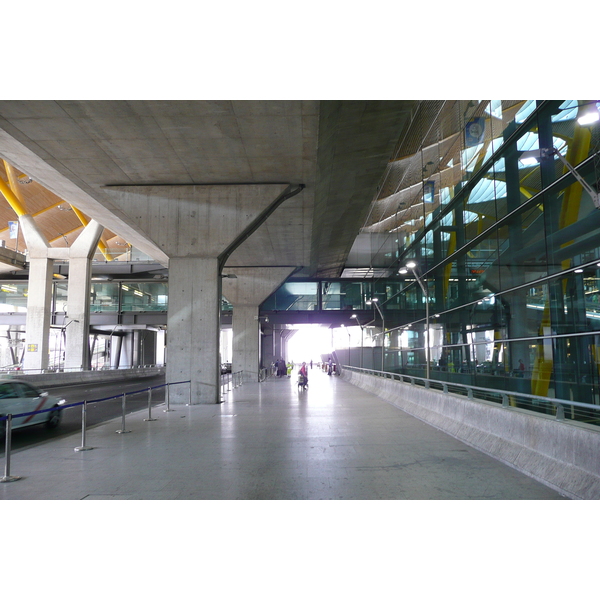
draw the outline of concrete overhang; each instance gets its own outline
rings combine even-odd
[[[276,209],[266,222],[237,248],[228,259],[226,267],[290,266],[302,270],[303,275],[339,276],[353,241],[364,221],[389,158],[409,119],[415,101],[0,101],[0,156],[65,201],[69,202],[166,268],[170,256],[148,238],[138,224],[138,219],[119,204],[109,190],[114,186],[154,186],[235,185],[275,183],[304,184],[305,190]]]

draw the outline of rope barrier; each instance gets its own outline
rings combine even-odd
[[[168,403],[170,385],[190,384],[189,398],[191,403],[191,380],[174,382],[162,384],[155,386],[98,399],[81,401],[41,410],[0,416],[0,423],[5,422],[5,471],[4,476],[0,479],[0,483],[16,481],[23,478],[19,476],[12,476],[10,473],[10,463],[12,439],[12,423],[13,419],[51,412],[57,410],[61,411],[78,406],[82,406],[82,441],[81,446],[74,448],[74,451],[85,451],[94,449],[86,444],[87,416],[87,408],[88,404],[96,403],[122,398],[122,428],[116,432],[122,434],[132,432],[125,429],[126,401],[126,396],[142,393],[147,390],[148,396],[148,403],[149,417],[143,421],[153,421],[157,420],[151,417],[151,412],[152,390],[166,387],[167,408],[165,412],[170,411]]]

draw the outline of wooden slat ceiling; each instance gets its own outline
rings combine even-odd
[[[27,213],[33,216],[36,224],[45,238],[52,247],[62,247],[71,246],[83,229],[83,225],[71,206],[56,195],[23,173],[13,167],[19,181],[18,189],[13,190]],[[9,222],[18,221],[18,217],[8,202],[0,194],[0,240],[8,248],[22,253],[26,252],[26,245],[21,232],[15,240],[10,238]],[[102,238],[106,244],[113,258],[123,254],[128,246],[127,242],[109,230],[105,229]],[[4,161],[0,161],[0,177],[10,186]],[[96,258],[101,260],[105,257],[98,250]]]

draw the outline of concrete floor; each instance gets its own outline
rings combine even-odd
[[[24,477],[16,482],[0,483],[0,499],[123,499],[187,500],[266,499],[448,500],[487,499],[562,499],[558,493],[401,411],[388,403],[345,382],[312,369],[308,391],[298,393],[295,373],[290,380],[273,378],[261,384],[247,384],[228,394],[226,402],[220,405],[172,406],[173,412],[163,412],[164,406],[152,410],[156,421],[146,422],[147,410],[127,417],[126,427],[131,433],[117,434],[122,420],[113,420],[88,430],[86,443],[95,449],[79,453],[73,449],[81,444],[81,434],[64,436],[12,454],[10,474]]]

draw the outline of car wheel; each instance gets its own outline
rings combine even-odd
[[[50,416],[46,422],[46,427],[49,429],[54,429],[59,426],[62,419],[62,410],[54,410],[49,413]]]

